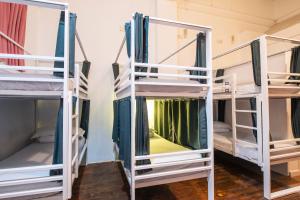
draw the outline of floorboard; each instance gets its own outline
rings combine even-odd
[[[215,199],[220,200],[256,200],[263,199],[263,195],[262,174],[257,166],[245,163],[241,160],[237,160],[238,165],[235,160],[231,160],[217,154],[215,166]],[[119,163],[115,162],[109,162],[105,163],[88,165],[89,166],[80,169],[80,177],[74,184],[72,200],[125,200],[129,199],[129,188]],[[136,199],[141,200],[197,200],[195,199],[203,200],[207,199],[207,187],[205,178],[194,180],[143,188],[136,190]],[[300,183],[300,180],[288,178],[276,174],[272,176],[276,177],[276,181],[273,181],[272,186],[275,189],[281,188],[287,184],[292,186],[296,183]],[[281,198],[277,200],[293,200],[300,199],[300,194],[298,193]]]

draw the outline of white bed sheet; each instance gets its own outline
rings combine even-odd
[[[6,81],[0,80],[0,90],[14,90],[35,91],[62,91],[63,89],[63,83],[61,82],[37,82],[17,81]],[[0,78],[4,77],[5,78],[13,78],[11,77],[18,78],[46,78],[57,79],[62,79],[61,77],[57,77],[55,76],[51,73],[46,73],[44,74],[38,73],[18,72],[20,71],[13,72],[6,70],[0,70]],[[73,88],[73,79],[69,79],[69,89]]]
[[[24,167],[32,166],[36,166],[52,164],[53,153],[54,143],[39,143],[35,142],[27,146],[6,159],[0,162],[0,169]],[[49,176],[49,170],[43,170],[39,171],[30,172],[10,173],[1,173],[1,170],[0,173],[0,181],[13,180],[21,179],[34,178]]]
[[[288,86],[294,87],[297,85],[293,84],[277,84],[273,83],[268,86],[282,86],[287,88],[269,88],[269,93],[272,94],[287,94],[285,93],[291,94],[295,94],[300,92],[300,87],[298,88],[288,88]],[[242,84],[236,85],[236,88],[237,94],[253,94],[260,93],[261,87],[254,84],[256,83],[248,83],[246,84]],[[232,90],[231,86],[226,85],[222,83],[218,83],[220,84],[214,84],[213,89],[213,93],[220,93],[231,92]]]
[[[171,94],[184,95],[187,93],[192,93],[200,95],[199,93],[207,91],[205,87],[199,87],[181,86],[161,85],[149,85],[143,84],[145,85],[136,85],[136,91],[142,93],[160,93]],[[166,84],[164,83],[179,84],[199,84],[199,82],[194,80],[184,79],[177,79],[147,78],[141,78],[137,80],[136,81],[136,82],[140,82],[151,83],[149,82],[159,83]],[[126,93],[130,92],[130,87],[127,87],[122,93],[128,94]],[[122,85],[119,86],[122,87]]]
[[[230,132],[222,133],[218,133],[214,132],[214,144],[215,148],[221,151],[223,151],[227,153],[232,153],[232,133]],[[255,162],[258,158],[258,152],[257,148],[252,146],[253,145],[249,145],[242,143],[237,143],[236,148],[236,153],[241,156],[247,159],[252,161],[255,160]],[[256,141],[254,136],[250,133],[243,133],[239,132],[238,134],[237,132],[237,139],[254,144],[256,144]]]

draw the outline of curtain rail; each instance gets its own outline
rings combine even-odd
[[[82,53],[86,61],[87,60],[88,60],[87,56],[82,43],[79,35],[77,30],[76,29],[75,34],[76,38],[78,42]]]
[[[198,39],[196,38],[194,38],[194,39],[190,41],[175,51],[168,56],[161,60],[159,63],[160,64],[164,63],[166,61],[181,51],[193,43]]]
[[[117,55],[116,60],[115,58],[115,63],[117,63],[123,48],[126,40],[126,36],[124,34],[124,36],[119,49]]]

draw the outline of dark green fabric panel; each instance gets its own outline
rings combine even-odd
[[[143,14],[139,13],[135,13],[134,17],[135,31],[134,29],[135,39],[135,61],[138,62],[144,63],[148,63],[148,58],[149,56],[148,49],[149,43],[148,45],[149,31],[149,17],[147,16],[144,17]],[[126,40],[127,52],[129,58],[131,55],[131,25],[129,22],[125,24]],[[143,67],[136,67],[136,71],[139,72],[147,72],[147,68]],[[151,72],[155,73],[158,71],[157,68],[151,68]]]
[[[88,137],[89,127],[89,122],[90,106],[90,100],[83,100],[82,107],[81,119],[80,124],[80,129],[81,127],[84,131],[85,129],[84,137],[86,138]]]
[[[147,105],[145,97],[136,97],[136,145],[136,154],[137,156],[144,155],[149,155],[150,151],[149,129],[148,116]],[[150,160],[148,158],[147,160],[142,160],[136,161],[136,165],[150,164]],[[139,170],[138,173],[139,174],[143,173],[150,170]]]
[[[300,99],[298,98],[292,98],[291,101],[291,117],[293,134],[295,138],[300,138]],[[290,72],[293,73],[300,73],[300,47],[297,47],[292,49],[292,52],[290,64]],[[288,78],[294,80],[300,80],[300,77],[298,76],[292,76]]]
[[[225,122],[225,112],[226,104],[226,100],[218,100],[218,121]],[[224,74],[225,70],[223,69],[218,69],[216,73],[216,77],[220,77],[225,75]],[[216,83],[223,83],[223,80],[218,80],[216,81],[214,82]]]
[[[74,77],[75,57],[75,39],[76,25],[76,21],[77,17],[75,13],[69,13],[69,73],[70,77]],[[64,11],[62,11],[60,17],[60,18],[57,37],[56,48],[55,56],[58,57],[63,57],[64,55],[64,39],[65,19],[65,15]],[[56,68],[63,68],[64,66],[64,62],[57,62],[57,60],[54,64],[55,69]],[[54,72],[54,75],[59,77],[63,77],[63,72]]]
[[[119,145],[120,130],[119,111],[119,104],[117,100],[113,101],[113,110],[114,114],[113,119],[113,131],[112,136],[113,142],[117,143]]]
[[[130,22],[126,22],[128,23],[125,23],[125,29],[126,45],[127,53],[128,57],[131,57],[131,26]]]
[[[170,141],[189,148],[195,149],[206,148],[207,146],[207,124],[206,117],[205,100],[155,100],[155,128],[159,135]]]
[[[257,118],[256,113],[251,113],[252,123],[253,127],[257,127]],[[250,98],[250,104],[251,110],[256,110],[256,99],[254,98]],[[253,134],[256,139],[257,142],[257,131],[255,130],[253,130]]]
[[[292,98],[291,101],[291,114],[292,128],[293,134],[295,138],[300,138],[300,99],[298,98]]]
[[[261,67],[260,50],[260,44],[259,40],[256,40],[251,43],[252,65],[253,67],[253,73],[254,81],[257,86],[261,86]]]
[[[119,144],[119,159],[124,161],[124,166],[129,169],[131,168],[131,97],[126,97],[126,98],[114,101],[114,114],[113,137],[113,141]],[[147,106],[145,97],[136,97],[136,139],[135,137],[136,143],[135,145],[136,149],[136,155],[149,155],[150,151],[149,129],[148,118]],[[137,161],[137,165],[144,164],[149,164],[150,160]],[[145,172],[142,170],[137,173]]]
[[[199,33],[197,34],[196,47],[196,56],[195,67],[206,67],[206,39],[205,34],[201,33]],[[191,71],[190,74],[193,75],[200,75],[205,76],[206,74],[206,72],[202,71]],[[208,81],[204,80],[199,80],[199,82],[204,84]]]
[[[113,63],[112,66],[114,78],[116,80],[119,74],[119,63]]]
[[[52,164],[62,164],[63,162],[63,99],[61,99],[60,102],[58,113],[56,121],[55,138],[54,146],[53,151],[53,157]],[[62,170],[51,170],[50,174],[53,175],[57,175],[62,174]]]
[[[83,63],[82,68],[82,72],[86,77],[87,78],[88,78],[91,64],[91,62],[87,60],[84,60]]]
[[[224,74],[225,70],[223,69],[217,69],[216,73],[216,77],[220,77],[225,75]],[[223,80],[216,80],[215,83],[223,83]]]
[[[119,141],[120,139],[119,152],[119,159],[124,161],[124,166],[129,169],[131,168],[131,113],[131,105],[130,98],[123,98],[125,99],[118,100],[119,106],[119,111],[118,115],[119,119],[119,132],[120,136]]]

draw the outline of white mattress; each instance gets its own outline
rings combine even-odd
[[[295,94],[300,92],[300,86],[299,89],[295,88],[288,88],[289,86],[294,87],[297,85],[293,84],[273,84],[275,83],[268,85],[270,86],[282,86],[287,88],[269,88],[269,93],[274,94],[284,94],[288,93],[291,94]],[[246,84],[242,84],[236,85],[236,88],[237,94],[251,94],[260,93],[260,91],[261,87],[256,85],[254,84],[256,83],[250,83]],[[220,93],[231,92],[232,90],[231,86],[230,85],[226,85],[222,83],[218,83],[220,84],[214,84],[213,91],[215,93]]]
[[[61,82],[38,82],[18,81],[6,81],[0,80],[0,90],[14,90],[35,91],[62,91],[63,89],[63,83]],[[0,78],[4,77],[7,78],[13,78],[11,77],[18,78],[46,78],[57,79],[61,79],[61,77],[57,77],[50,73],[45,74],[37,73],[19,72],[20,71],[13,72],[6,70],[0,70]],[[73,88],[73,79],[69,79],[69,88]]]
[[[172,86],[172,84],[199,84],[199,82],[194,80],[184,79],[177,79],[147,78],[141,78],[135,81],[138,82],[143,82],[147,84],[136,85],[136,92],[141,93],[145,96],[152,96],[151,93],[162,93],[166,95],[170,95],[174,96],[175,93],[176,95],[177,96],[186,96],[188,92],[188,94],[193,94],[199,96],[201,96],[206,92],[207,88],[203,87],[179,86],[175,85]],[[128,94],[130,91],[130,86],[129,86],[121,93],[124,94]],[[153,84],[148,85],[147,83],[151,83],[151,82],[155,83]],[[159,84],[157,83],[161,83],[162,85],[156,85],[154,84]],[[168,83],[170,83],[170,85],[163,85]],[[122,85],[119,86],[122,87]]]
[[[216,133],[215,131],[214,136],[214,145],[216,149],[232,154],[232,134],[231,132],[221,133]],[[252,145],[248,145],[244,143],[237,143],[236,148],[236,153],[241,157],[250,161],[257,161],[258,157],[258,153],[257,148]],[[237,139],[254,144],[256,144],[256,141],[254,135],[250,133],[243,133],[239,132],[238,134],[237,132]]]
[[[189,149],[183,146],[176,144],[165,139],[160,136],[155,134],[154,137],[150,138],[150,154],[169,153],[174,152],[187,151],[191,149]],[[197,159],[201,158],[201,154],[191,154],[189,155],[178,155],[163,157],[155,158],[151,158],[151,164],[165,163],[169,162],[173,162],[180,161]],[[172,166],[167,167],[155,168],[148,172],[149,173],[157,173],[167,171],[182,169],[193,167],[198,167],[202,165],[203,164],[196,163],[192,164],[187,164]]]
[[[23,167],[34,166],[38,166],[43,165],[52,164],[53,150],[54,143],[32,143],[14,154],[6,159],[0,162],[0,169]],[[21,179],[34,178],[49,176],[49,170],[42,170],[44,171],[25,172],[27,173],[21,172],[23,173],[11,173],[3,174],[5,173],[0,173],[0,181],[11,180]]]

